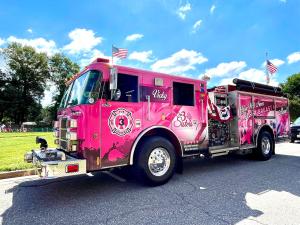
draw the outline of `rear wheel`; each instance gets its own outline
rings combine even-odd
[[[255,154],[259,160],[266,160],[270,159],[274,151],[274,140],[269,132],[265,131],[263,131],[260,135],[258,139],[257,148],[255,152]]]
[[[290,142],[293,143],[295,142],[295,139],[291,138]]]
[[[134,165],[136,173],[138,177],[142,182],[152,186],[160,185],[166,183],[173,175],[175,170],[176,158],[174,146],[167,139],[160,137],[151,137],[142,142],[138,147],[137,151],[137,155],[135,159],[135,165]]]

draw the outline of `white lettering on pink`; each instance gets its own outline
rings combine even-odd
[[[167,94],[163,91],[161,92],[160,90],[156,89],[154,89],[152,93],[153,97],[156,99],[166,100],[167,98]]]

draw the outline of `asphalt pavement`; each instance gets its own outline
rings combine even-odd
[[[276,154],[271,160],[262,162],[245,157],[227,156],[206,160],[201,159],[185,160],[183,174],[176,174],[170,182],[162,186],[152,188],[143,186],[134,180],[126,171],[106,173],[97,173],[92,176],[82,176],[62,179],[42,180],[34,176],[0,180],[0,224],[40,224],[134,224],[215,224],[257,224],[300,225],[300,143],[282,143],[276,145]]]

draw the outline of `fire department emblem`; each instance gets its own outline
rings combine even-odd
[[[108,122],[111,133],[119,136],[123,136],[131,132],[132,131],[133,123],[132,113],[123,108],[118,108],[118,109],[111,111]]]

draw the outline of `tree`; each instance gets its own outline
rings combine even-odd
[[[17,124],[33,118],[37,114],[36,110],[41,108],[39,101],[43,97],[46,86],[46,82],[49,78],[48,59],[46,54],[36,52],[34,48],[15,43],[11,43],[4,50],[4,55],[9,69],[8,73],[9,83],[7,92],[11,97],[8,109],[8,114],[14,121]]]
[[[0,70],[0,120],[1,122],[8,108],[8,103],[9,103],[11,99],[8,92],[8,88],[10,81],[6,73],[5,73]]]
[[[65,56],[61,54],[56,54],[49,59],[49,64],[51,77],[51,81],[55,84],[57,91],[55,95],[53,97],[54,102],[52,106],[47,109],[51,111],[51,117],[54,121],[56,118],[56,113],[59,106],[61,100],[66,89],[65,80],[71,76],[79,72],[80,68],[78,65]]]
[[[290,113],[292,122],[295,119],[300,116],[300,73],[296,73],[298,74],[294,74],[288,77],[287,81],[282,85],[283,89],[284,92],[287,93],[290,100]]]

